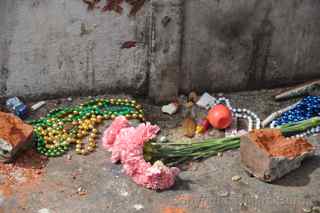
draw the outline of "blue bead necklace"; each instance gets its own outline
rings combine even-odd
[[[308,96],[304,98],[295,106],[295,107],[288,111],[284,113],[278,118],[273,121],[272,122],[270,126],[272,128],[286,124],[306,120],[316,116],[320,116],[320,97],[316,96]],[[311,129],[301,134],[297,135],[298,137],[302,137],[306,136],[320,132],[320,126]]]

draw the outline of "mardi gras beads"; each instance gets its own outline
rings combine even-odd
[[[96,146],[96,139],[98,132],[97,126],[105,120],[114,118],[121,115],[126,117],[129,119],[139,119],[144,122],[144,113],[142,107],[133,100],[123,99],[96,99],[80,105],[72,107],[65,107],[56,109],[52,111],[45,117],[31,122],[35,129],[35,133],[37,142],[37,151],[44,155],[51,157],[59,156],[67,152],[72,144],[75,144],[76,149],[75,150],[77,154],[85,155],[95,150]],[[88,136],[88,142],[84,144],[84,138]]]

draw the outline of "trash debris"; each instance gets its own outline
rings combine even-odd
[[[210,109],[216,102],[216,98],[213,97],[209,94],[205,92],[196,103],[199,107],[202,107],[206,109]]]
[[[179,106],[178,103],[174,102],[171,103],[167,105],[162,106],[161,110],[163,113],[167,113],[167,114],[171,115],[175,114],[178,110]]]
[[[89,10],[93,10],[94,9],[96,5],[100,0],[84,0],[82,1],[88,5],[87,8]]]
[[[171,19],[169,16],[165,16],[161,21],[162,25],[165,27],[170,23]]]
[[[210,124],[207,118],[202,118],[198,120],[196,128],[196,134],[202,134],[204,133],[209,129],[210,125]]]
[[[273,113],[269,115],[266,119],[262,121],[262,127],[268,127],[266,126],[272,122],[272,121],[280,116],[284,113],[296,107],[300,102],[300,101],[292,105],[288,106]]]
[[[190,102],[197,103],[197,102],[199,99],[199,98],[196,92],[192,91],[194,92],[190,92],[189,96],[188,94],[188,99]]]
[[[230,126],[230,125],[232,121],[232,114],[230,110],[224,105],[223,104],[220,104],[213,106],[208,113],[207,119],[214,128],[219,129],[224,129]]]
[[[19,118],[13,115],[14,114],[0,112],[0,162],[8,162],[12,160],[16,153],[26,147],[31,141],[33,130],[32,126],[26,124]]]
[[[25,118],[28,112],[27,106],[17,97],[15,97],[8,99],[6,102],[6,106],[9,110],[10,111],[16,115],[21,118]]]
[[[144,206],[141,204],[135,204],[133,207],[138,211],[144,209]]]
[[[32,111],[35,111],[39,109],[45,105],[46,103],[46,101],[41,101],[31,106]]]
[[[122,13],[123,9],[120,5],[123,1],[124,0],[106,0],[106,5],[102,8],[102,12],[109,11],[113,11],[120,14]]]
[[[303,84],[299,86],[282,93],[279,94],[275,96],[276,101],[277,100],[280,100],[297,97],[305,95],[311,95],[311,93],[315,90],[320,90],[320,80],[316,80],[311,82]]]
[[[73,99],[72,97],[68,97],[67,100],[68,101],[70,102],[74,100]]]
[[[236,182],[241,180],[241,177],[237,175],[232,177],[232,181]]]
[[[184,134],[184,136],[191,138],[194,137],[194,136],[196,132],[196,124],[194,120],[191,116],[189,116],[183,120],[182,123],[182,127]]]
[[[133,47],[136,47],[137,43],[136,41],[128,41],[124,42],[121,46],[121,49],[129,49]]]
[[[77,192],[80,196],[84,196],[88,193],[87,192],[83,187],[79,187],[77,190]]]
[[[314,154],[314,147],[307,140],[299,138],[285,138],[279,129],[264,129],[262,130],[254,130],[246,135],[241,137],[240,152],[242,167],[248,172],[260,180],[267,182],[271,182],[282,177],[291,171],[300,167],[302,162],[305,158]]]
[[[106,4],[102,9],[103,12],[108,11],[114,11],[117,13],[121,14],[123,10],[123,9],[121,6],[122,2],[124,2],[124,0],[106,0]],[[131,16],[137,15],[135,14],[141,9],[144,4],[146,0],[125,0],[125,2],[126,2],[132,6],[129,14]]]

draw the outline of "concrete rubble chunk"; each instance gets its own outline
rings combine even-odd
[[[263,130],[255,130],[241,137],[240,149],[241,163],[245,170],[257,178],[266,182],[271,182],[282,177],[292,171],[300,167],[302,162],[305,158],[314,155],[314,147],[307,140],[300,138],[285,138],[279,129],[265,129]]]
[[[33,127],[30,125],[24,123],[21,119],[17,117],[12,114],[1,112],[0,113],[0,162],[7,162],[11,161],[15,154],[29,143],[32,136],[33,131]]]

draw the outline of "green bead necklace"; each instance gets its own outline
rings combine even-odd
[[[70,148],[71,144],[76,144],[76,153],[84,155],[94,151],[96,147],[95,139],[96,139],[98,132],[97,125],[101,124],[103,120],[112,119],[121,115],[129,119],[138,119],[145,122],[143,108],[133,100],[123,99],[96,99],[80,105],[72,107],[65,107],[56,109],[52,111],[45,117],[31,122],[35,130],[36,140],[37,142],[36,147],[38,152],[49,157],[54,157],[59,156],[67,152]],[[88,141],[85,145],[83,139],[88,136]]]

